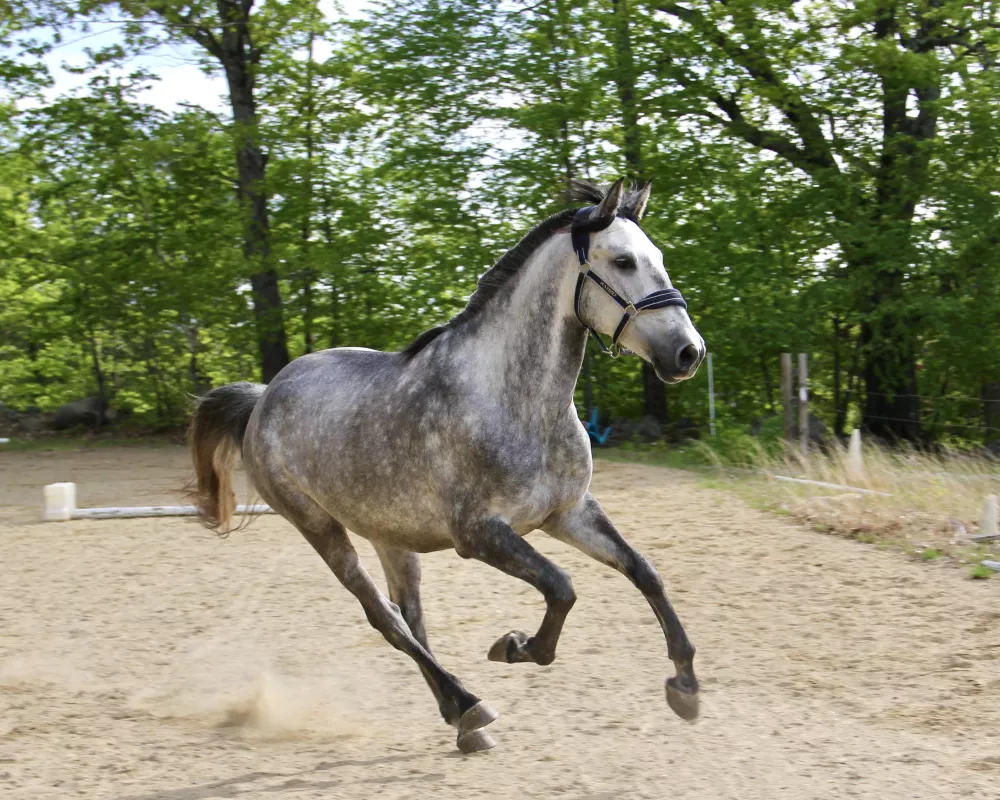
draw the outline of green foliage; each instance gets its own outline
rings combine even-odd
[[[1000,261],[995,233],[1000,207],[1000,109],[996,60],[999,34],[987,3],[863,4],[568,2],[495,4],[472,0],[382,0],[362,20],[327,19],[314,0],[263,1],[249,12],[260,143],[266,154],[270,260],[278,276],[291,355],[342,344],[394,349],[460,310],[480,274],[539,219],[561,207],[560,193],[573,175],[607,179],[637,169],[655,185],[645,225],[714,355],[718,427],[712,447],[679,451],[691,463],[751,464],[762,452],[773,455],[780,432],[779,354],[809,352],[812,412],[837,430],[901,412],[897,394],[930,397],[915,409],[929,438],[963,444],[1000,436],[983,428],[982,391],[1000,380]],[[212,51],[220,3],[95,2],[26,4],[0,26],[0,79],[14,101],[0,111],[0,402],[47,409],[98,392],[142,418],[167,422],[183,419],[185,396],[209,385],[260,374],[243,214],[236,192],[236,158],[247,131],[196,107],[162,113],[138,99],[150,76],[108,77],[107,69],[162,41],[195,43],[205,69],[220,70]],[[76,96],[24,101],[48,81],[40,55],[57,24],[126,19],[120,43],[93,54],[89,86]],[[603,419],[641,416],[645,408],[639,362],[589,354],[576,398],[582,412],[596,405]],[[667,390],[668,417],[708,428],[707,376],[703,368],[695,379]],[[864,406],[881,388],[892,396],[879,414]],[[762,437],[750,438],[747,423],[764,417]],[[624,111],[623,82],[630,84],[632,116]]]

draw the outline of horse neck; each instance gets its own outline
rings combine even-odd
[[[568,237],[557,235],[540,247],[522,267],[509,289],[503,290],[483,312],[483,318],[474,338],[478,374],[494,398],[506,398],[511,405],[524,407],[537,415],[540,406],[543,418],[564,414],[573,399],[573,394],[582,364],[587,334],[576,318],[573,307],[577,270]]]

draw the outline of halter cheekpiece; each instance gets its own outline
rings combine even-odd
[[[578,257],[582,270],[579,275],[575,290],[574,309],[578,320],[589,332],[603,352],[615,357],[621,353],[632,354],[628,350],[619,346],[618,341],[632,318],[642,312],[676,306],[687,309],[687,304],[679,290],[672,288],[655,291],[635,302],[628,302],[604,280],[594,272],[589,263],[589,234],[609,227],[610,222],[599,223],[591,219],[594,206],[578,210],[574,216],[571,229],[572,245]],[[580,314],[580,306],[583,290],[588,277],[608,294],[623,310],[623,315],[612,336],[610,347],[604,344],[597,332],[583,320]]]

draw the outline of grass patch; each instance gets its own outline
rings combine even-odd
[[[663,441],[650,444],[626,443],[620,446],[593,449],[593,455],[597,459],[619,463],[636,463],[690,470],[705,470],[712,466],[711,462],[703,456],[699,447],[691,445],[672,446]]]
[[[712,472],[699,483],[707,487],[733,491],[752,507],[789,517],[820,531],[856,539],[863,543],[898,549],[927,561],[947,560],[988,576],[994,573],[978,563],[985,558],[996,560],[1000,542],[977,544],[970,537],[979,532],[979,520],[987,494],[1000,494],[1000,463],[955,451],[931,454],[909,449],[887,450],[865,442],[863,449],[863,473],[853,474],[844,448],[835,445],[825,452],[813,451],[806,460],[773,437],[755,438],[741,430],[720,426],[719,435],[709,442],[695,442],[682,448],[650,445],[595,451],[597,457]],[[780,475],[870,490],[881,493],[864,495],[843,489],[775,481],[768,476]]]

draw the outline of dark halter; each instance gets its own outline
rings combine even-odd
[[[593,271],[588,261],[590,233],[602,230],[610,225],[610,222],[596,224],[590,218],[593,207],[580,209],[574,216],[571,231],[572,244],[583,270],[579,275],[575,290],[574,305],[575,314],[580,322],[589,332],[603,352],[615,357],[621,353],[632,354],[628,350],[619,346],[618,341],[632,318],[642,312],[676,306],[687,309],[687,304],[679,290],[672,288],[655,291],[633,303],[625,300],[605,281]],[[595,330],[583,320],[580,314],[580,305],[583,289],[588,277],[604,290],[623,310],[623,315],[612,336],[610,347],[605,345]]]

